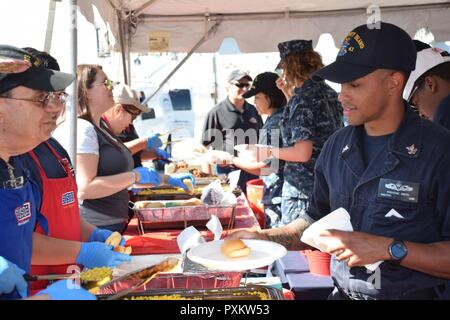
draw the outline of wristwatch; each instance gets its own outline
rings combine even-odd
[[[402,240],[394,240],[389,246],[388,248],[389,254],[391,258],[391,262],[397,263],[401,263],[402,260],[407,256],[408,252],[408,250],[405,244]]]

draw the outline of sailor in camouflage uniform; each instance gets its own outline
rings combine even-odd
[[[284,181],[282,193],[282,218],[279,225],[285,225],[304,214],[308,208],[310,197],[312,193],[314,180],[314,165],[325,142],[332,133],[343,127],[342,116],[342,108],[339,102],[337,93],[323,81],[314,82],[310,79],[310,75],[323,66],[320,55],[312,49],[312,41],[300,40],[293,40],[278,44],[281,60],[279,65],[283,70],[284,76],[277,80],[277,84],[289,99],[291,92],[288,88],[293,86],[293,93],[283,113],[281,125],[283,148],[268,150],[271,155],[286,161],[284,168]]]

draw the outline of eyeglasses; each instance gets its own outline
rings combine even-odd
[[[38,104],[43,108],[47,108],[51,102],[54,103],[58,103],[64,105],[65,105],[66,101],[67,101],[68,95],[66,92],[49,92],[44,95],[38,99],[17,98],[13,97],[0,96],[0,98],[16,100],[19,100],[33,102]]]
[[[246,88],[247,90],[250,86],[250,83],[241,83],[237,82],[239,83],[233,83],[233,85],[235,85],[237,87],[241,89]]]
[[[417,81],[412,90],[410,95],[409,96],[407,100],[409,104],[415,107],[417,107],[413,104],[413,100],[412,102],[414,96],[417,92],[422,86],[425,82],[423,78],[422,80],[418,81]]]
[[[132,120],[136,119],[136,118],[143,112],[132,105],[122,105],[123,109],[132,116]]]
[[[105,79],[105,81],[101,83],[93,83],[92,86],[104,85],[106,89],[110,91],[113,90],[114,86],[120,83],[116,82],[115,82],[109,79]]]

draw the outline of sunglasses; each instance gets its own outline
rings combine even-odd
[[[0,96],[2,98],[6,99],[19,100],[33,102],[40,105],[42,108],[46,108],[50,105],[51,101],[53,103],[65,104],[69,95],[65,92],[47,92],[39,98],[37,99],[18,98],[12,97]]]
[[[123,109],[128,113],[131,115],[133,120],[137,118],[142,112],[142,111],[131,105],[122,105]]]
[[[233,85],[235,85],[237,87],[241,89],[246,88],[247,90],[250,86],[250,83],[241,83],[237,82],[239,83],[233,83]]]
[[[113,89],[115,85],[119,84],[119,82],[115,82],[109,79],[105,79],[105,81],[101,83],[94,83],[92,84],[93,86],[104,85],[106,89],[110,91],[113,90]]]

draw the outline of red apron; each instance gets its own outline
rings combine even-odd
[[[80,218],[77,196],[77,187],[74,175],[73,169],[67,159],[60,156],[48,142],[45,143],[66,172],[67,176],[63,178],[48,178],[43,169],[37,157],[32,150],[29,154],[38,166],[42,182],[43,194],[41,212],[46,218],[48,222],[48,235],[55,238],[77,241],[81,241]],[[38,265],[32,265],[30,273],[34,275],[61,274],[68,273],[72,273],[73,271],[68,270],[69,265],[44,266]],[[48,284],[48,281],[34,281],[30,283],[30,290],[44,289]],[[38,224],[36,231],[42,234],[45,234]]]

